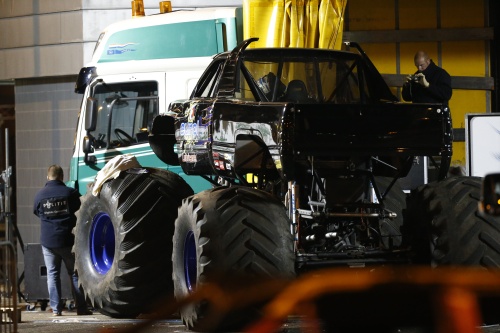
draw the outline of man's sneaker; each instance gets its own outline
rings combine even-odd
[[[62,316],[61,312],[53,312],[52,315],[55,316]]]
[[[85,310],[83,310],[77,311],[77,315],[92,315],[93,313],[93,312],[87,309]]]

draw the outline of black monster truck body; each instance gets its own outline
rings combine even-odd
[[[248,40],[230,53],[219,54],[201,77],[189,100],[171,103],[168,114],[155,119],[150,139],[154,151],[165,163],[181,165],[187,175],[204,175],[217,186],[244,186],[267,192],[282,202],[289,218],[290,231],[293,236],[296,267],[300,269],[313,265],[363,265],[371,263],[406,262],[410,259],[407,242],[403,240],[402,215],[406,199],[396,180],[407,175],[416,156],[439,156],[441,161],[440,178],[444,178],[449,165],[452,141],[450,113],[445,105],[399,103],[373,65],[360,48],[359,53],[314,49],[285,49],[279,48],[245,49],[252,40]]]
[[[78,221],[74,231],[76,268],[87,298],[101,313],[116,317],[133,317],[151,310],[151,299],[173,294],[180,299],[213,278],[224,277],[229,285],[246,286],[245,279],[293,277],[300,271],[323,266],[358,266],[413,263],[437,266],[451,264],[500,268],[500,225],[495,218],[477,213],[481,182],[479,177],[446,177],[451,157],[452,135],[450,113],[445,104],[400,104],[369,59],[359,47],[357,53],[333,50],[277,48],[246,49],[252,38],[231,51],[217,55],[199,80],[189,100],[172,102],[166,114],[155,117],[149,136],[152,149],[164,163],[181,166],[185,174],[202,176],[213,183],[213,188],[195,193],[182,177],[170,170],[146,167],[124,171],[115,179],[106,180],[98,197],[88,190],[77,213]],[[415,156],[429,156],[438,171],[438,180],[414,188],[408,196],[397,181],[411,170]],[[207,332],[202,319],[214,320],[209,300],[182,307],[180,312],[186,327]],[[237,311],[221,321],[224,330],[238,331],[259,313],[258,306],[250,311]],[[87,127],[91,127],[97,111],[90,103],[86,117]],[[361,320],[360,325],[372,325],[370,320]]]

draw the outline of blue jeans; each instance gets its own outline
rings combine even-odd
[[[47,280],[49,295],[50,306],[54,312],[60,313],[64,307],[64,303],[61,298],[61,263],[64,262],[68,274],[72,283],[71,287],[77,311],[83,311],[87,310],[87,306],[84,295],[80,288],[78,286],[78,277],[75,271],[74,272],[75,259],[70,247],[50,249],[42,246],[44,260],[47,270]]]

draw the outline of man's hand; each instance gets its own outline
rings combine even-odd
[[[426,88],[428,88],[430,84],[429,83],[426,79],[425,75],[423,73],[419,73],[414,76],[418,78],[418,83],[425,87]]]

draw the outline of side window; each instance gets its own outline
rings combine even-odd
[[[217,91],[216,91],[219,77],[222,71],[222,68],[224,63],[223,59],[213,62],[204,73],[200,79],[196,88],[194,92],[194,97],[208,98],[212,98],[216,96]]]
[[[321,78],[323,93],[326,102],[338,104],[343,104],[360,103],[361,99],[360,84],[360,75],[357,64],[353,61],[333,61],[320,64]]]
[[[158,113],[158,95],[157,82],[135,82],[133,83],[107,84],[101,83],[95,87],[93,97],[97,99],[99,104],[96,130],[92,134],[95,139],[95,149],[120,147],[147,142],[148,135],[153,119]]]
[[[239,77],[238,75],[239,80],[235,93],[235,98],[239,99],[240,100],[251,101],[255,101],[256,97],[252,91],[246,77],[245,76],[241,71]],[[253,77],[248,78],[248,79],[253,80]]]
[[[291,61],[283,64],[282,80],[286,85],[286,89],[282,100],[285,101],[299,103],[313,103],[318,102],[319,97],[316,68],[315,63],[307,61],[302,62],[296,61]]]
[[[237,98],[249,101],[261,100],[264,101],[276,101],[282,96],[285,88],[284,85],[276,76],[279,64],[275,62],[261,61],[249,61],[245,60],[240,68],[240,76],[239,88]],[[278,89],[275,90],[276,84],[278,82]]]

